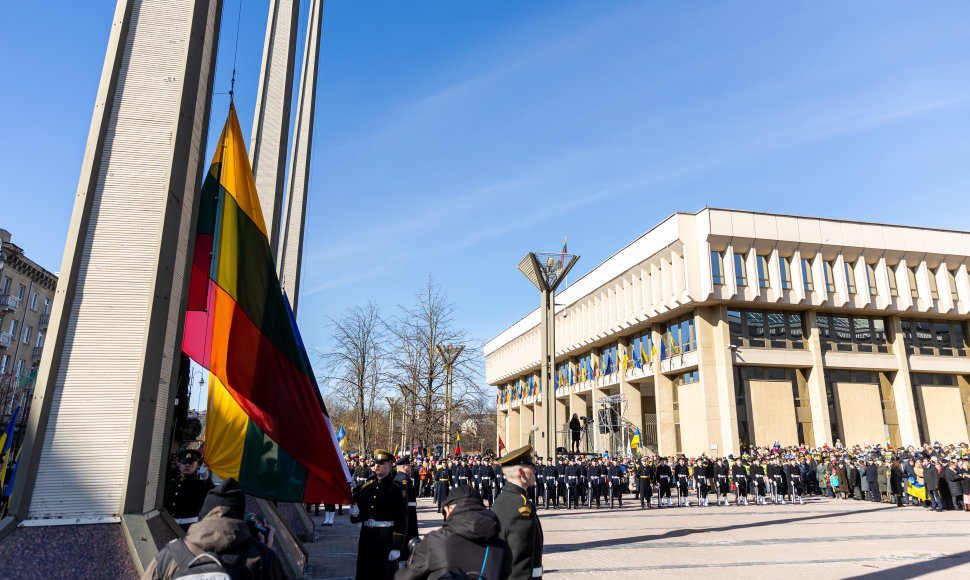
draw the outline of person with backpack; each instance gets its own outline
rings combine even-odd
[[[206,578],[217,580],[247,580],[251,579],[286,580],[286,574],[280,561],[269,545],[263,542],[270,542],[274,531],[268,526],[252,525],[244,521],[245,497],[234,478],[228,478],[208,492],[200,513],[200,521],[192,525],[184,538],[174,540],[165,546],[150,563],[142,576],[142,580],[160,580]]]
[[[478,492],[469,486],[459,486],[450,492],[444,503],[444,521],[442,527],[427,534],[411,555],[406,565],[395,574],[395,580],[435,580],[443,578],[466,578],[486,580],[498,580],[508,578],[512,567],[512,553],[507,543],[499,538],[500,526],[498,516],[486,508]]]

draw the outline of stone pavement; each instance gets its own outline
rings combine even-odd
[[[770,577],[827,579],[834,578],[875,579],[906,578],[970,578],[970,514],[954,512],[936,513],[916,507],[897,508],[889,505],[850,500],[808,499],[805,505],[642,509],[630,496],[622,510],[539,510],[545,536],[544,565],[546,579],[632,578],[675,577],[706,578]],[[320,541],[307,546],[311,554],[308,578],[350,578],[354,575],[356,540],[360,528],[343,515],[334,527],[320,528]],[[428,500],[419,500],[420,531],[422,535],[439,526],[441,521]]]

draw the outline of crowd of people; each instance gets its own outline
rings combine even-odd
[[[938,443],[896,449],[881,445],[821,447],[789,446],[752,447],[740,455],[687,457],[611,457],[607,455],[563,454],[552,460],[536,457],[536,484],[526,492],[538,507],[547,509],[622,507],[625,498],[639,503],[642,508],[743,505],[802,504],[810,496],[889,503],[900,507],[917,505],[936,510],[970,510],[970,448],[964,443],[943,446]],[[464,485],[475,488],[489,507],[504,485],[502,473],[490,458],[475,455],[450,458],[415,458],[416,466],[411,476],[418,497],[431,497],[441,513],[448,491]],[[360,458],[350,458],[356,481],[366,481],[370,470]]]

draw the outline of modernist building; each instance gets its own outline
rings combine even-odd
[[[23,401],[26,388],[33,384],[35,371],[40,359],[57,281],[57,277],[26,257],[22,249],[11,243],[11,234],[0,228],[0,420],[6,425],[5,418]]]
[[[706,208],[695,214],[674,214],[559,293],[556,299],[557,422],[562,430],[573,413],[620,426],[618,434],[600,434],[599,424],[591,429],[590,450],[617,449],[639,429],[645,450],[662,454],[735,454],[747,445],[890,443],[894,446],[931,442],[967,441],[970,418],[970,362],[966,325],[970,312],[970,232],[954,231]],[[526,443],[539,406],[539,309],[519,320],[485,345],[487,382],[497,387],[498,432],[509,449]],[[609,417],[608,400],[620,416]]]

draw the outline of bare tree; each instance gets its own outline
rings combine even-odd
[[[386,354],[387,340],[386,328],[377,306],[369,302],[365,307],[357,306],[347,309],[339,319],[330,318],[329,323],[332,333],[332,347],[330,351],[318,354],[326,370],[324,383],[328,397],[342,401],[354,410],[354,418],[357,425],[357,440],[361,453],[370,449],[369,422],[374,413],[376,404],[380,403],[385,375],[384,367]]]
[[[454,307],[441,287],[429,276],[428,282],[416,296],[413,305],[401,308],[399,314],[387,324],[394,344],[390,352],[389,370],[408,410],[403,421],[408,427],[407,436],[410,444],[419,443],[427,447],[443,442],[442,437],[454,438],[455,432],[443,434],[445,401],[445,365],[437,351],[438,345],[471,346],[466,331],[454,328]],[[481,391],[477,386],[481,375],[480,348],[465,348],[454,364],[452,401],[453,415],[455,409],[462,409],[465,399]],[[453,430],[458,427],[458,422],[452,421]]]

